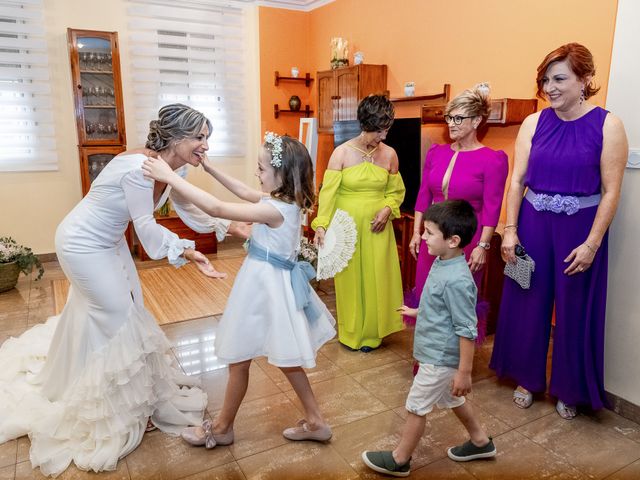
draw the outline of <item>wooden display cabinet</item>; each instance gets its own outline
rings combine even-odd
[[[318,132],[332,133],[334,121],[353,120],[357,119],[357,106],[362,99],[370,94],[382,94],[387,93],[387,65],[375,65],[361,64],[355,66],[339,68],[331,70],[317,72],[318,88]]]
[[[112,157],[126,149],[126,138],[117,32],[109,32],[73,29],[67,29],[77,130],[80,156],[82,189],[83,195],[88,192],[92,182]]]

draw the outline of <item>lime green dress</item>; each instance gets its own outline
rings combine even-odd
[[[335,285],[339,341],[349,347],[357,350],[364,346],[375,348],[380,345],[383,337],[403,329],[402,316],[395,310],[403,304],[402,282],[395,238],[391,221],[387,222],[384,230],[379,233],[371,233],[371,222],[379,210],[386,206],[391,208],[390,220],[400,216],[399,207],[405,196],[404,183],[399,173],[391,174],[385,169],[366,160],[359,164],[340,170],[326,170],[319,198],[318,214],[312,223],[312,228],[327,227],[336,209],[341,209],[349,213],[356,223],[358,235],[355,252],[346,269],[335,276]]]

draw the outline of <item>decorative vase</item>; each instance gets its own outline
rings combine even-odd
[[[346,66],[350,65],[348,59],[344,58],[345,59],[332,59],[331,61],[331,65],[332,69],[336,69],[340,67]]]
[[[354,65],[358,65],[363,63],[364,59],[364,55],[363,52],[359,51],[354,53]]]
[[[297,66],[296,68],[295,66],[291,68],[291,74],[293,78],[298,78],[299,74],[299,70]]]
[[[16,286],[21,269],[16,261],[8,263],[0,263],[0,292],[4,292],[12,289]]]
[[[294,111],[299,111],[301,107],[301,102],[300,98],[296,95],[293,95],[289,100],[289,105],[291,110]]]
[[[413,97],[415,94],[415,82],[406,82],[404,86],[404,95],[407,97]]]

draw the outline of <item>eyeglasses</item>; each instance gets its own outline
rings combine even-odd
[[[474,118],[474,116],[467,116],[455,115],[457,116],[444,115],[444,119],[447,124],[451,123],[452,122],[456,125],[461,125],[462,121],[469,118]]]

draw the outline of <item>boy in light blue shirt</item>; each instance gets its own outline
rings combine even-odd
[[[477,289],[464,256],[463,248],[470,242],[477,228],[477,220],[472,206],[465,200],[448,200],[430,206],[425,215],[425,231],[422,237],[426,242],[429,253],[437,257],[431,268],[417,309],[401,306],[402,315],[417,317],[414,338],[414,357],[419,361],[419,369],[415,377],[406,402],[408,415],[400,443],[393,451],[366,451],[362,453],[363,462],[374,471],[400,477],[409,476],[411,456],[425,431],[425,417],[435,405],[441,408],[451,408],[468,432],[471,439],[460,446],[449,448],[448,455],[454,461],[465,461],[496,456],[496,449],[491,438],[485,433],[471,407],[464,398],[471,390],[471,379],[477,319],[475,310],[477,294]]]

